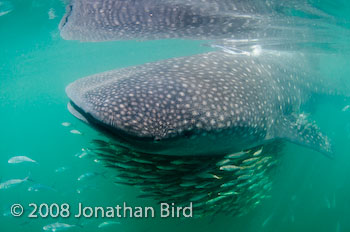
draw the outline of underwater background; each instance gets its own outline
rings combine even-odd
[[[91,140],[101,136],[100,134],[71,115],[66,108],[68,99],[65,93],[65,86],[79,78],[108,70],[170,58],[207,52],[213,49],[203,45],[207,41],[171,40],[139,41],[135,40],[95,43],[83,43],[75,41],[65,41],[59,36],[58,24],[65,11],[65,5],[60,1],[47,0],[9,1],[0,1],[0,182],[10,179],[21,179],[29,175],[32,180],[13,188],[0,190],[0,232],[25,231],[41,231],[45,225],[57,222],[83,225],[70,231],[245,231],[308,231],[313,230],[329,232],[350,231],[350,109],[345,107],[350,104],[350,99],[340,96],[332,98],[321,98],[315,103],[312,117],[331,139],[335,146],[335,159],[330,159],[316,152],[288,143],[281,154],[281,163],[277,168],[271,196],[246,215],[239,217],[226,216],[221,214],[212,217],[173,219],[154,218],[150,219],[115,219],[118,223],[105,228],[97,227],[107,219],[43,218],[27,218],[28,211],[21,217],[13,217],[8,213],[12,204],[19,203],[25,206],[29,203],[68,203],[73,206],[80,202],[92,206],[108,206],[126,202],[133,206],[158,204],[148,198],[138,198],[139,190],[130,186],[114,185],[107,170],[91,157],[78,157],[83,153],[82,148],[87,146]],[[338,35],[333,43],[342,45],[328,51],[326,46],[321,57],[320,66],[325,77],[350,80],[350,38],[346,30],[350,30],[350,3],[346,1],[321,1],[310,1],[316,7],[337,18],[337,24],[344,29],[344,35]],[[18,155],[28,156],[40,164],[29,163],[14,165],[8,164],[8,159]],[[102,174],[88,180],[78,181],[78,176],[88,172],[94,172]],[[38,191],[27,191],[35,182],[49,187]],[[83,134],[71,133],[75,129]]]

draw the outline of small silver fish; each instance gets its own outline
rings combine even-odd
[[[235,191],[230,191],[226,192],[220,192],[219,195],[222,196],[227,196],[238,195],[239,193]]]
[[[271,220],[274,215],[274,213],[272,214],[265,219],[262,224],[262,227],[265,227]]]
[[[76,153],[75,156],[76,157],[81,158],[79,159],[84,158],[88,156],[88,153],[86,152],[78,152],[80,153]]]
[[[243,151],[240,152],[231,154],[225,156],[225,158],[232,159],[237,159],[242,157],[246,155],[247,153]]]
[[[237,180],[246,180],[250,178],[251,176],[252,178],[252,175],[248,175],[244,174],[245,175],[238,176]]]
[[[237,185],[238,181],[239,180],[234,180],[230,181],[221,185],[220,187],[224,188],[229,187],[236,185]]]
[[[84,180],[91,179],[99,175],[103,175],[102,174],[95,172],[89,172],[85,173],[81,175],[77,178],[78,181],[82,181]]]
[[[62,122],[61,125],[65,127],[69,127],[71,124],[72,123],[66,122]]]
[[[222,166],[229,163],[230,162],[232,161],[229,159],[222,159],[224,160],[220,160],[220,161],[216,163],[216,166]]]
[[[204,182],[204,183],[196,185],[195,188],[198,188],[196,189],[201,188],[206,188],[210,185],[212,184],[209,182]]]
[[[237,185],[237,187],[238,189],[244,187],[250,183],[248,181],[244,181],[246,182],[243,182]]]
[[[50,224],[43,227],[43,230],[46,231],[50,231],[54,232],[67,230],[72,228],[76,227],[76,225],[72,225],[63,223],[55,222],[57,223]]]
[[[253,156],[258,156],[262,153],[263,149],[263,146],[262,148],[254,153]]]
[[[70,129],[70,133],[80,135],[81,135],[83,134],[79,131],[75,129],[71,130]]]
[[[14,179],[8,180],[4,182],[0,183],[0,190],[3,189],[8,189],[14,187],[23,183],[29,180],[29,176],[25,177],[27,178],[21,179]]]
[[[20,163],[29,162],[38,164],[38,162],[26,156],[13,156],[15,157],[11,157],[8,161],[9,164],[16,164]]]
[[[81,152],[76,153],[74,156],[81,159],[82,158],[86,158],[91,157],[91,151],[92,150],[83,148],[82,147]]]
[[[349,109],[350,111],[350,105],[346,105],[342,110],[344,112],[348,111]]]
[[[180,159],[181,160],[177,160],[171,161],[172,164],[179,165],[185,164],[185,161]]]
[[[9,13],[13,10],[13,6],[12,6],[11,2],[7,1],[0,1],[0,16],[1,16],[5,15]]]
[[[219,196],[217,197],[216,197],[207,201],[206,203],[208,204],[212,204],[226,197],[224,196]]]
[[[29,187],[28,190],[30,192],[48,191],[52,191],[57,192],[57,190],[55,188],[41,184],[36,184],[34,185]]]
[[[120,223],[121,222],[113,221],[105,221],[107,222],[103,222],[97,226],[99,227],[97,228],[102,228],[113,225],[119,225]]]
[[[212,178],[217,179],[222,179],[222,177],[216,175],[211,173],[201,173],[197,175],[198,177],[203,178],[210,178],[208,179]]]
[[[243,164],[249,165],[258,160],[259,159],[261,158],[255,157],[254,158],[250,158],[243,161]]]
[[[241,168],[240,170],[236,172],[236,175],[242,175],[247,174],[248,175],[253,174],[255,170],[248,168]]]
[[[272,185],[271,181],[270,183],[265,184],[263,187],[264,189],[269,191],[271,189]]]
[[[258,185],[260,184],[256,183],[248,187],[248,190],[252,190],[260,186]]]
[[[140,163],[149,164],[153,164],[153,162],[147,160],[136,158],[132,158],[133,161]]]
[[[242,169],[241,168],[241,167],[234,165],[226,165],[221,167],[220,166],[220,170],[227,171],[234,171]]]
[[[258,198],[258,199],[263,195],[261,194],[263,193],[259,192],[257,193],[252,197],[250,198],[253,199]]]

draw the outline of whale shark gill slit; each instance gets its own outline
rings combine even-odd
[[[71,14],[73,10],[73,6],[74,5],[70,4],[66,6],[66,12],[62,19],[61,20],[59,25],[59,29],[62,30],[65,25],[66,25]]]

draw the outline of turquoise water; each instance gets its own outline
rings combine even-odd
[[[80,202],[91,206],[110,205],[125,202],[135,206],[142,205],[157,205],[148,198],[137,198],[139,190],[130,186],[114,185],[112,179],[103,175],[84,181],[76,181],[80,175],[87,172],[105,173],[107,169],[90,158],[79,158],[75,157],[91,140],[100,136],[96,131],[81,122],[69,113],[66,108],[68,100],[64,90],[67,85],[78,78],[108,70],[174,57],[183,56],[205,52],[212,49],[203,45],[204,41],[176,40],[136,41],[123,41],[96,43],[82,43],[74,41],[66,41],[60,38],[58,24],[64,13],[64,4],[59,1],[34,1],[12,1],[3,8],[0,4],[0,12],[8,12],[0,17],[0,182],[11,179],[23,178],[29,175],[32,180],[10,189],[0,190],[0,231],[6,232],[19,231],[41,231],[43,226],[56,222],[83,225],[70,231],[223,231],[336,231],[350,231],[350,160],[349,156],[350,128],[350,110],[341,111],[345,106],[350,104],[350,99],[342,96],[331,98],[323,98],[315,103],[313,118],[332,140],[336,147],[336,158],[331,160],[316,152],[291,144],[286,144],[281,164],[278,169],[271,196],[246,215],[236,218],[219,214],[214,217],[175,219],[117,219],[118,224],[98,230],[98,225],[107,219],[43,218],[27,218],[30,208],[25,207],[25,215],[21,217],[13,217],[6,214],[12,204],[17,203],[24,205],[31,203],[69,203],[73,208]],[[349,81],[350,76],[349,49],[343,46],[350,43],[349,37],[339,35],[333,42],[342,46],[335,46],[337,50],[322,55],[321,67],[325,77]],[[350,4],[345,1],[315,1],[311,3],[335,17],[335,23],[345,29],[350,29]],[[24,155],[36,160],[39,164],[24,164],[12,165],[7,163],[9,157]],[[27,191],[35,183],[43,184],[58,190]],[[68,169],[61,173],[54,171],[64,166]],[[79,130],[83,135],[70,133],[71,130]],[[61,126],[64,121],[72,124],[67,127]]]

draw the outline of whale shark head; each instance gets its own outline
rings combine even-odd
[[[278,58],[273,65],[267,56],[262,63],[260,58],[233,55],[222,52],[213,52],[189,57],[176,58],[107,72],[83,78],[72,83],[66,89],[67,94],[71,101],[69,108],[74,115],[112,136],[121,145],[140,152],[156,154],[173,155],[223,155],[228,153],[241,151],[264,143],[269,140],[281,137],[315,148],[324,146],[321,150],[327,150],[327,145],[303,135],[297,137],[292,129],[298,130],[297,118],[291,116],[293,109],[300,101],[301,92],[297,83],[290,79],[291,73],[285,74],[286,70],[278,65]],[[287,78],[279,77],[274,80],[273,77],[280,76],[284,73]],[[285,90],[284,85],[291,87]],[[311,131],[310,133],[318,133],[318,131]]]

